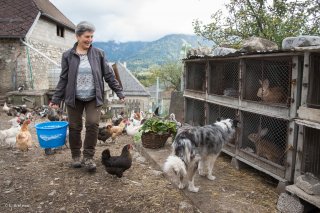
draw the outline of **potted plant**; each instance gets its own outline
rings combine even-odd
[[[176,123],[172,121],[162,119],[160,118],[154,117],[145,121],[145,122],[139,131],[142,132],[141,138],[142,144],[145,148],[151,148],[155,149],[158,148],[163,147],[165,143],[170,135],[175,135],[177,130],[176,127]]]

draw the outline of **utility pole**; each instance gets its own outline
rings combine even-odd
[[[157,77],[156,88],[156,107],[158,107],[159,103],[159,77]]]

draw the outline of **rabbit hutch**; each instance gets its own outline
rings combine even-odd
[[[320,48],[310,48],[301,48],[304,52],[304,64],[302,80],[301,97],[301,103],[298,109],[295,121],[298,127],[297,144],[297,150],[294,175],[294,184],[286,187],[287,190],[312,204],[318,208],[320,208],[320,181],[319,183],[320,175],[320,85],[319,81],[320,77]],[[307,181],[308,174],[312,174]]]
[[[234,53],[224,56],[192,56],[184,60],[184,87],[185,109],[184,122],[193,125],[204,125],[213,123],[219,118],[227,118],[238,119],[241,123],[234,138],[224,147],[223,152],[233,157],[233,161],[240,161],[261,171],[277,179],[282,187],[287,183],[293,181],[295,166],[298,128],[294,119],[296,117],[297,109],[300,105],[302,80],[304,64],[304,53],[300,51],[273,51],[271,52],[249,53]]]

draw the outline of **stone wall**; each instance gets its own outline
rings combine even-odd
[[[25,90],[45,90],[49,89],[49,70],[54,69],[56,70],[56,77],[58,80],[61,69],[35,51],[25,45],[18,39],[0,39],[0,96],[6,94],[7,92],[16,90],[19,85],[25,85]],[[53,22],[44,18],[40,18],[37,22],[26,40],[26,42],[47,56],[54,61],[60,66],[62,53],[73,46],[74,42],[76,41],[74,31],[66,28],[64,32],[64,37],[57,36],[57,25]]]
[[[27,81],[26,77],[26,73],[28,69],[24,45],[23,47],[19,39],[0,39],[0,95],[4,95],[10,91],[16,90],[19,85],[24,82]]]
[[[53,89],[55,86],[53,88],[49,88],[49,79],[55,82],[53,85],[56,85],[61,69],[59,68],[61,61],[62,53],[68,49],[72,47],[75,41],[75,35],[73,31],[69,29],[65,28],[64,37],[57,36],[57,25],[54,23],[48,20],[40,18],[37,23],[33,29],[31,34],[27,40],[27,44],[28,43],[39,51],[43,53],[52,60],[58,64],[58,66],[51,62],[40,54],[30,48],[28,48],[32,69],[33,89],[38,90],[49,89]],[[54,75],[50,74],[54,71]],[[30,80],[32,78],[29,76]]]

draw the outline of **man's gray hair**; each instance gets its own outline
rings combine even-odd
[[[83,21],[79,23],[78,24],[76,27],[75,32],[77,36],[81,36],[83,33],[88,31],[89,32],[94,32],[95,30],[95,26],[92,24],[86,21]]]

